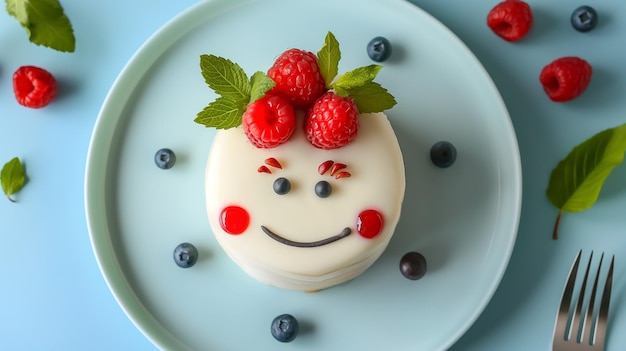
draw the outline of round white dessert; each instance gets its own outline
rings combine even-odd
[[[298,116],[298,125],[291,139],[278,147],[267,149],[257,148],[250,143],[241,127],[218,131],[212,144],[206,170],[206,201],[209,220],[216,239],[230,258],[255,279],[280,288],[307,291],[316,291],[353,279],[367,269],[382,254],[392,237],[400,215],[405,188],[405,175],[402,155],[395,133],[384,113],[361,114],[359,133],[353,142],[341,148],[325,150],[314,147],[306,139],[301,125],[302,115]],[[229,234],[222,222],[224,209],[233,206],[249,215],[249,222],[241,233]],[[383,227],[374,238],[363,237],[358,230],[359,215],[368,210],[374,210],[383,218]],[[318,172],[319,165],[329,160],[347,166],[340,171],[348,172],[351,176],[338,179],[328,171],[323,175]],[[280,195],[275,192],[273,186],[275,180],[282,177],[289,181],[291,188],[288,193]],[[315,185],[322,180],[328,182],[332,189],[330,197],[322,198],[315,193]],[[270,158],[277,160],[282,168],[264,164]],[[264,165],[272,173],[258,172],[259,167]]]

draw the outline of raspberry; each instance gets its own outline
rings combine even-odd
[[[13,87],[16,99],[18,103],[24,106],[32,108],[41,108],[49,104],[57,96],[57,82],[53,75],[41,68],[33,66],[22,66],[13,74]]]
[[[318,65],[317,58],[313,53],[297,49],[289,49],[281,54],[267,72],[268,76],[273,79],[276,83],[275,87],[270,90],[269,94],[279,95],[288,99],[295,107],[304,108],[309,106],[320,96],[326,91],[326,86]]]
[[[526,2],[519,0],[505,0],[496,5],[489,13],[487,17],[487,24],[495,34],[507,41],[512,42],[522,39],[529,31],[533,23],[533,15],[530,7]]]
[[[332,92],[327,92],[319,98],[309,110],[304,126],[307,139],[315,146],[322,149],[331,149],[343,147],[352,141],[357,136],[359,125],[359,112],[354,100],[348,97],[342,97]]]
[[[259,148],[273,148],[285,142],[290,138],[294,131],[296,122],[294,109],[286,99],[278,96],[267,95],[252,103],[248,106],[242,117],[242,124],[245,133],[252,144]]]
[[[539,79],[546,93],[551,100],[557,102],[563,102],[571,100],[577,97],[585,91],[590,82],[592,74],[592,66],[586,61],[577,57],[563,57],[555,60],[542,69]]]

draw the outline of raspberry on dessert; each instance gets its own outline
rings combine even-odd
[[[32,108],[41,108],[46,106],[57,96],[57,82],[53,75],[44,69],[34,66],[22,66],[16,70],[13,76],[13,88],[16,99],[18,103],[24,106]]]
[[[298,49],[289,49],[281,54],[267,72],[267,75],[275,81],[276,85],[268,93],[285,97],[296,107],[303,108],[310,106],[314,101],[326,91],[325,83],[320,71],[316,56],[312,53]]]
[[[530,6],[525,2],[521,0],[506,0],[499,3],[488,13],[487,20],[487,24],[496,35],[507,41],[512,42],[520,40],[528,33],[532,26],[533,22],[533,16]]]
[[[352,141],[356,137],[359,127],[359,112],[354,100],[348,97],[342,97],[331,91],[320,97],[309,110],[304,124],[305,134],[308,140],[315,146],[322,149],[331,149],[343,147]]]
[[[588,62],[578,57],[562,57],[555,60],[542,69],[539,79],[546,93],[551,100],[557,102],[563,102],[571,100],[582,94],[586,89],[590,82],[592,74],[592,67]]]
[[[253,145],[259,148],[273,148],[287,141],[294,132],[296,123],[295,112],[291,104],[285,99],[279,96],[266,95],[252,103],[248,106],[242,117],[242,125],[246,135]]]

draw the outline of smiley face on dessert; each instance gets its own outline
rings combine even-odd
[[[287,289],[306,290],[319,290],[356,277],[374,262],[384,250],[392,236],[399,217],[405,186],[403,160],[395,135],[385,115],[377,113],[361,115],[359,135],[348,145],[334,150],[325,150],[314,147],[298,127],[289,142],[271,149],[257,148],[251,144],[241,128],[219,131],[214,139],[206,171],[206,196],[208,215],[215,236],[225,252],[251,276],[265,283]]]
[[[218,129],[212,144],[206,169],[205,186],[208,217],[215,237],[229,257],[251,276],[262,282],[285,289],[316,291],[350,280],[365,271],[382,253],[388,245],[399,219],[405,187],[404,165],[399,145],[390,123],[383,111],[395,105],[395,98],[373,80],[382,66],[374,65],[359,68],[337,77],[339,43],[329,32],[324,45],[317,55],[298,49],[289,49],[279,56],[266,75],[259,72],[248,78],[240,67],[229,60],[213,55],[201,55],[201,66],[206,82],[221,96],[199,113],[196,122]]]

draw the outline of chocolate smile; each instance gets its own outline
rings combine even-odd
[[[271,238],[283,244],[296,247],[308,248],[313,247],[317,247],[329,244],[339,240],[346,237],[350,235],[352,231],[349,227],[344,228],[339,234],[318,241],[310,242],[299,242],[290,240],[276,234],[266,227],[262,225],[261,228],[265,234],[266,234]]]

